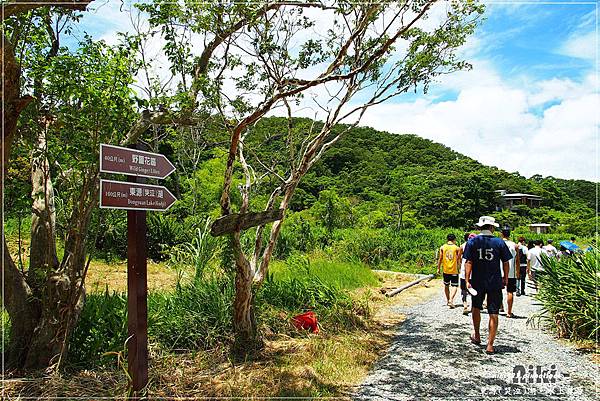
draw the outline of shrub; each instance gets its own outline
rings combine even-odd
[[[195,227],[188,227],[176,220],[174,216],[162,213],[149,212],[147,216],[148,257],[156,261],[164,260],[171,247],[184,242],[195,235]],[[102,210],[103,216],[99,223],[93,222],[101,225],[92,229],[93,232],[98,232],[98,236],[96,240],[95,247],[98,255],[109,261],[116,258],[125,258],[127,255],[127,221],[126,214],[120,210]]]
[[[596,250],[581,254],[577,254],[572,257],[564,257],[559,260],[547,258],[543,258],[544,269],[539,276],[539,291],[537,296],[560,336],[575,339],[597,339],[600,334],[600,323],[597,318],[597,308],[600,293],[598,285],[600,278],[600,253]]]

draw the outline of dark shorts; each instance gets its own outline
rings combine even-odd
[[[516,292],[516,287],[517,279],[515,278],[508,278],[506,289],[508,293],[512,293]]]
[[[443,273],[443,280],[445,285],[450,285],[454,287],[458,287],[458,281],[459,275],[457,274],[449,274]]]
[[[460,278],[460,289],[463,291],[467,291],[466,280],[462,278]]]
[[[472,307],[481,310],[482,308],[484,298],[487,296],[487,310],[489,315],[495,314],[499,314],[499,311],[502,304],[502,289],[494,290],[484,290],[475,288],[478,292],[476,296],[472,296]]]

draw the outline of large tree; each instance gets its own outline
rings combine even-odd
[[[318,159],[351,127],[357,125],[367,109],[409,90],[426,90],[434,76],[469,67],[467,63],[458,59],[454,53],[472,31],[483,8],[475,2],[405,1],[396,2],[359,3],[350,1],[270,2],[259,4],[247,2],[204,4],[184,0],[176,5],[165,1],[147,2],[143,7],[150,15],[151,26],[161,31],[173,74],[177,77],[177,92],[169,106],[179,111],[178,117],[186,119],[195,113],[203,112],[220,122],[230,135],[229,151],[220,203],[222,217],[213,227],[215,233],[226,232],[229,237],[236,271],[234,313],[237,349],[244,353],[260,343],[253,311],[254,294],[264,280],[279,235],[284,214],[301,179]],[[285,135],[289,152],[276,160],[261,160],[253,150],[253,125],[268,113],[281,113],[289,118],[288,131],[273,135]],[[258,214],[251,212],[252,196],[257,186],[264,186],[266,176],[279,181]],[[298,111],[311,106],[319,122],[306,126],[294,125],[292,118]],[[131,132],[131,139],[152,124],[163,120],[165,113],[154,112],[141,119]],[[231,203],[235,169],[243,173],[245,180],[239,187],[241,204]],[[253,246],[249,251],[242,246],[242,230],[255,226]]]
[[[133,109],[131,91],[132,71],[128,55],[124,50],[110,48],[85,37],[74,52],[61,45],[61,38],[80,17],[71,9],[76,2],[64,8],[36,8],[29,4],[27,8],[18,8],[22,13],[4,21],[4,34],[10,36],[14,60],[19,66],[18,80],[10,83],[18,86],[19,98],[27,100],[28,105],[20,111],[14,131],[7,135],[7,120],[15,116],[5,116],[5,151],[15,136],[20,138],[19,145],[30,152],[32,217],[29,266],[22,271],[17,270],[4,240],[5,305],[11,319],[11,332],[7,358],[8,365],[14,367],[36,368],[59,365],[67,349],[69,335],[83,306],[85,295],[84,279],[89,260],[86,265],[86,246],[92,213],[97,205],[98,187],[98,144],[102,142],[118,140],[118,133],[125,131],[131,123]],[[58,248],[57,217],[55,202],[57,195],[61,202],[63,255],[59,258]],[[5,162],[11,162],[9,153]],[[3,55],[10,50],[5,46]]]

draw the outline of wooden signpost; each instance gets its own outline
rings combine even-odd
[[[100,208],[147,210],[164,211],[168,209],[176,200],[173,194],[163,186],[149,185],[136,182],[126,182],[107,180],[101,180],[100,185]]]
[[[280,220],[283,218],[283,209],[276,209],[259,212],[249,212],[242,214],[235,213],[224,216],[216,220],[211,227],[211,235],[218,236],[231,233],[237,230],[242,230]]]
[[[164,186],[148,185],[143,177],[164,179],[176,169],[165,156],[140,150],[135,148],[126,148],[110,145],[100,144],[100,172],[129,175],[128,182],[101,180],[100,187],[100,208],[127,209],[128,251],[127,285],[128,301],[128,369],[132,382],[132,389],[135,395],[148,384],[147,311],[147,261],[146,210],[165,211],[177,200]]]
[[[100,144],[100,172],[116,173],[129,175],[163,179],[175,171],[174,165],[163,155],[139,150],[120,147],[111,145]]]

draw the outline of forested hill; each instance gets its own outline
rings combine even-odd
[[[520,192],[541,195],[544,199],[542,208],[529,210],[526,206],[512,212],[508,211],[496,213],[501,220],[514,226],[534,221],[574,225],[578,221],[577,231],[588,231],[595,225],[593,221],[596,199],[596,183],[582,180],[567,180],[539,175],[528,178],[493,167],[486,166],[443,145],[414,135],[396,135],[366,127],[358,127],[352,129],[323,156],[302,181],[291,207],[296,211],[309,208],[316,202],[322,190],[333,190],[336,194],[349,200],[352,205],[379,210],[387,216],[392,216],[402,210],[404,225],[467,227],[480,215],[494,212],[497,201],[496,190],[504,189],[510,192]],[[255,147],[262,158],[272,157],[284,145],[285,134],[276,135],[287,131],[287,120],[273,117],[263,120],[256,128],[259,146]],[[295,126],[306,127],[310,124],[309,120],[299,119],[294,122]]]

